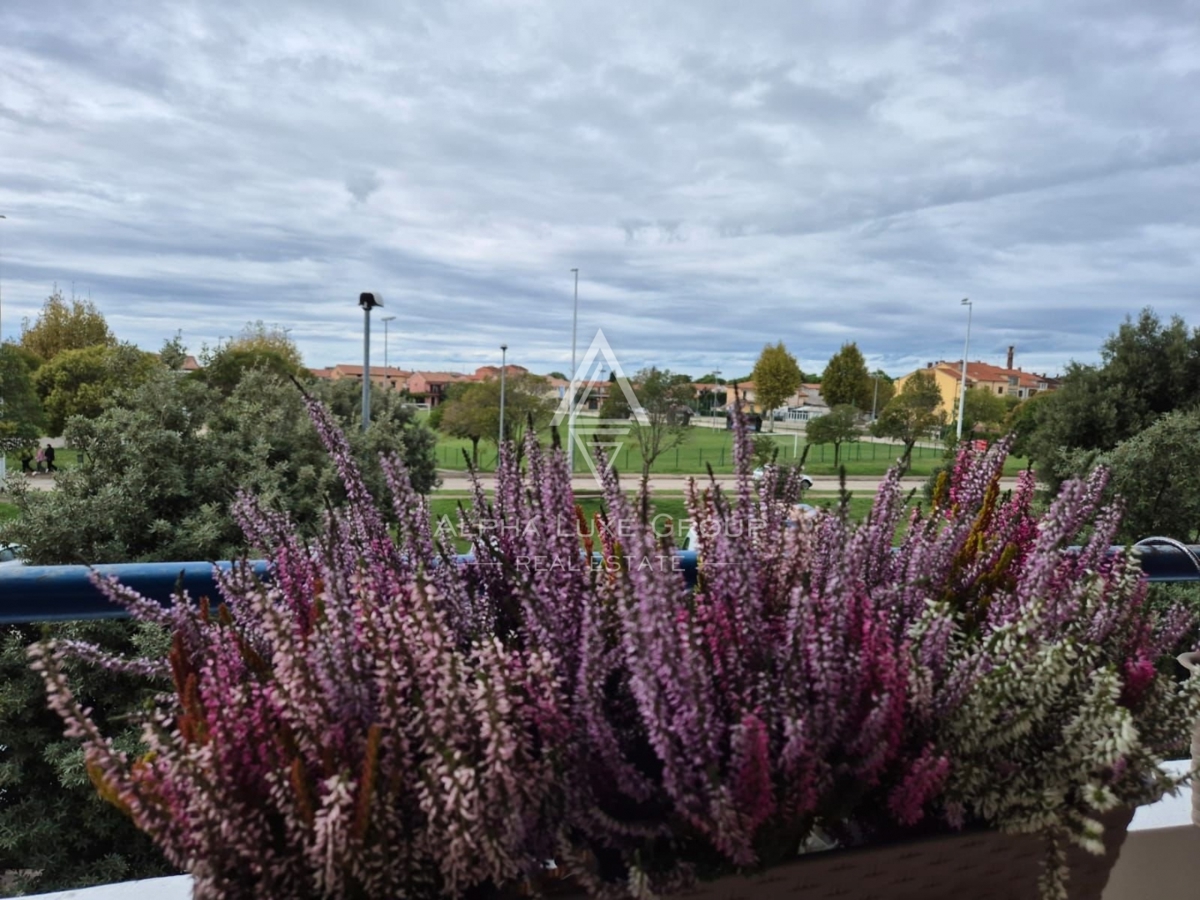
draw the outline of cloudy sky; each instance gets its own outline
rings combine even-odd
[[[193,351],[258,319],[289,328],[311,366],[362,360],[360,290],[382,291],[392,321],[389,360],[409,368],[469,368],[494,360],[507,341],[511,360],[541,371],[570,368],[572,267],[578,267],[580,348],[601,327],[627,370],[652,362],[687,371],[744,375],[765,342],[783,339],[811,372],[849,339],[892,375],[961,352],[967,318],[959,299],[974,299],[970,356],[1000,362],[1011,343],[1025,368],[1054,371],[1071,359],[1094,360],[1103,337],[1144,305],[1200,323],[1200,2],[798,2],[794,0],[477,0],[190,2],[4,0],[0,5],[0,215],[4,336],[14,336],[54,287],[93,299],[119,336],[154,350],[179,328]],[[373,361],[383,362],[382,328],[376,318]]]

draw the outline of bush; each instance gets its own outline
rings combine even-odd
[[[431,533],[427,508],[395,455],[383,463],[399,526],[391,533],[331,416],[314,402],[309,408],[345,482],[350,506],[333,514],[320,542],[306,543],[286,518],[244,495],[237,514],[251,541],[272,559],[270,585],[240,567],[220,581],[225,604],[179,602],[168,612],[107,581],[106,594],[174,635],[169,664],[108,658],[110,669],[149,669],[171,692],[149,719],[149,753],[131,758],[86,714],[63,666],[87,648],[47,644],[34,650],[53,705],[84,744],[86,763],[99,790],[195,875],[196,900],[487,895],[543,883],[547,859],[588,890],[665,891],[695,878],[790,860],[817,824],[844,843],[901,831],[924,821],[957,828],[967,823],[1047,834],[1057,855],[1066,840],[1097,850],[1100,813],[1156,798],[1175,784],[1157,764],[1200,713],[1200,683],[1178,685],[1158,668],[1194,623],[1184,610],[1150,608],[1132,556],[1108,556],[1120,518],[1101,504],[1105,474],[1069,484],[1044,517],[1032,514],[1033,476],[1001,503],[998,486],[1007,447],[959,453],[942,501],[892,546],[905,513],[899,471],[889,474],[865,523],[828,515],[787,524],[792,497],[753,488],[747,434],[737,435],[737,491],[690,492],[702,563],[696,591],[687,592],[667,550],[603,466],[607,515],[593,528],[577,513],[563,452],[544,454],[530,435],[527,473],[505,447],[493,502],[480,492],[460,523],[472,536],[474,563],[452,566]],[[1052,865],[1045,887],[1060,891],[1063,869]]]

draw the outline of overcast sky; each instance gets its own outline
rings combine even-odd
[[[573,267],[579,267],[579,355],[601,326],[626,370],[653,363],[687,371],[745,375],[765,342],[783,339],[809,372],[852,339],[872,363],[897,376],[932,359],[960,357],[968,319],[960,298],[974,299],[970,357],[1001,363],[1010,343],[1024,368],[1054,372],[1071,359],[1093,361],[1103,338],[1143,305],[1200,322],[1200,2],[838,2],[674,0],[353,0],[281,3],[3,0],[0,4],[0,215],[4,336],[14,336],[54,287],[92,298],[119,337],[156,351],[179,328],[193,352],[257,319],[289,328],[310,366],[362,361],[361,289],[382,291],[392,321],[389,361],[406,367],[470,369],[495,360],[506,341],[510,360],[540,371],[570,368]],[[375,313],[372,361],[382,363],[384,335]]]

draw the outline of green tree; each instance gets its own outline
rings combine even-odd
[[[608,392],[600,407],[599,414],[600,419],[615,420],[621,420],[628,419],[632,413],[632,411],[625,393],[613,375],[610,379]]]
[[[1111,472],[1110,489],[1122,497],[1125,508],[1122,524],[1122,538],[1130,542],[1154,535],[1172,537],[1189,544],[1200,543],[1200,410],[1168,413],[1097,461],[1108,466]]]
[[[773,418],[770,413],[781,406],[793,394],[798,390],[803,380],[803,375],[794,356],[788,352],[783,342],[765,346],[756,364],[751,377],[754,383],[755,397],[765,416],[771,421],[773,430]]]
[[[810,420],[806,427],[806,442],[813,445],[830,444],[834,445],[834,466],[839,464],[840,446],[844,443],[857,441],[861,433],[859,420],[860,414],[858,407],[852,404],[839,404],[831,408],[829,413]]]
[[[163,347],[159,353],[160,361],[169,369],[173,371],[181,371],[188,357],[187,348],[183,343],[181,332],[177,331],[174,337],[164,341]]]
[[[22,353],[13,343],[0,344],[0,448],[5,451],[29,446],[41,436],[44,423],[43,411],[33,384],[26,354]]]
[[[55,492],[36,491],[21,479],[11,494],[21,516],[0,528],[0,540],[23,544],[28,562],[42,564],[162,561],[229,558],[248,550],[228,508],[240,489],[252,490],[275,507],[287,511],[303,531],[314,530],[329,503],[336,505],[344,500],[340,482],[304,408],[296,386],[262,370],[251,371],[229,397],[199,382],[158,367],[147,382],[119,394],[97,418],[71,418],[66,430],[68,442],[82,451],[81,465],[60,474]],[[331,383],[318,388],[345,431],[370,487],[384,497],[384,483],[378,460],[379,449],[395,449],[403,455],[418,490],[427,490],[436,482],[432,434],[414,421],[413,412],[384,391],[374,403],[371,427],[364,434],[359,427],[355,385]]]
[[[242,381],[248,371],[263,370],[271,372],[284,379],[294,378],[308,383],[313,380],[311,373],[304,367],[295,363],[290,355],[270,346],[231,344],[224,346],[206,356],[204,368],[192,373],[192,378],[205,382],[227,396],[231,394]],[[355,382],[360,392],[362,384]]]
[[[485,435],[485,430],[491,422],[484,407],[485,397],[480,393],[470,391],[476,384],[464,385],[462,390],[455,392],[456,395],[440,404],[437,409],[442,411],[438,424],[441,431],[452,437],[471,441],[471,465],[478,466],[479,461],[479,444]],[[452,388],[461,386],[453,384]]]
[[[67,301],[57,289],[46,301],[33,326],[23,330],[20,339],[21,345],[48,363],[63,352],[88,348],[98,345],[112,346],[117,343],[103,316],[90,301],[77,300]]]
[[[482,439],[499,446],[501,382],[496,378],[470,384],[456,399],[448,403],[442,421],[442,430],[453,436],[472,440],[473,459],[477,464],[478,444]],[[548,394],[548,385],[545,377],[529,374],[509,376],[505,379],[504,414],[505,439],[513,443],[518,460],[523,459],[525,431],[531,421],[536,432],[545,427],[552,417],[557,404]]]
[[[1070,363],[1058,390],[1032,408],[1024,444],[1031,459],[1037,460],[1039,477],[1054,488],[1090,456],[1115,448],[1171,411],[1193,409],[1200,401],[1200,329],[1189,330],[1181,318],[1175,316],[1166,325],[1147,307],[1135,320],[1129,318],[1103,343],[1099,367]]]
[[[1032,466],[1034,459],[1031,439],[1037,429],[1039,418],[1039,409],[1053,402],[1054,392],[1042,392],[1020,402],[1007,412],[1004,423],[1004,430],[1013,436],[1012,452],[1015,456],[1026,457]]]
[[[1005,397],[996,394],[986,388],[969,388],[966,393],[963,414],[963,434],[965,438],[972,437],[980,427],[989,434],[993,434],[1002,428],[1009,411]],[[957,434],[957,423],[952,423],[955,430],[947,436],[948,441],[953,441]]]
[[[840,350],[831,357],[822,376],[821,385],[821,395],[831,408],[838,405],[852,405],[863,411],[869,411],[872,407],[874,391],[874,383],[869,373],[864,358],[854,342],[843,343]]]
[[[33,381],[44,411],[46,432],[53,436],[62,434],[68,419],[74,416],[97,417],[118,391],[144,382],[160,364],[154,354],[147,353],[128,343],[109,345],[98,344],[80,349],[63,350],[34,374]]]
[[[683,444],[689,436],[688,416],[690,412],[687,405],[691,397],[690,379],[653,367],[641,370],[634,378],[634,392],[639,403],[632,420],[631,433],[639,448],[642,464],[639,501],[643,522],[649,518],[649,476],[654,462],[663,454]]]
[[[871,374],[871,406],[864,408],[870,410],[876,416],[891,400],[895,395],[895,385],[893,379],[880,369]]]
[[[941,395],[933,376],[923,371],[918,371],[906,380],[900,392],[890,401],[871,428],[873,435],[901,441],[905,447],[899,462],[902,471],[907,471],[915,442],[946,423],[946,413],[940,410]]]

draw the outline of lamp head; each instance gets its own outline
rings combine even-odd
[[[507,344],[501,344],[500,347],[501,350],[506,352],[507,350]]]
[[[961,305],[966,305],[970,306],[972,302],[969,298],[963,298],[961,302]]]
[[[369,311],[374,308],[383,306],[383,302],[382,295],[378,292],[361,292],[359,298],[358,305],[365,311]]]

